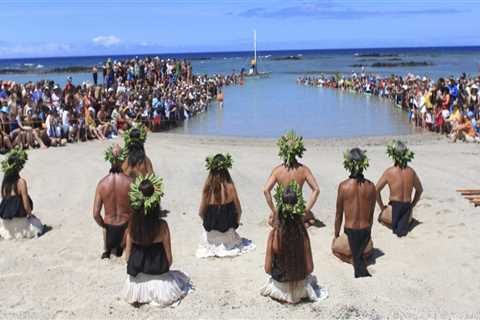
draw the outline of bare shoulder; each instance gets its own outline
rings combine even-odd
[[[283,172],[284,166],[282,165],[277,165],[277,166],[273,168],[272,173],[272,175],[275,175],[281,172],[282,170]]]
[[[21,178],[20,177],[17,183],[17,186],[20,188],[25,188],[27,187],[27,183],[25,179]]]

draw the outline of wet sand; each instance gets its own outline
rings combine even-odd
[[[171,229],[174,260],[173,268],[188,273],[197,289],[174,308],[160,309],[148,306],[136,310],[121,299],[121,292],[126,276],[126,268],[123,259],[101,260],[103,234],[92,218],[92,206],[96,182],[108,172],[108,165],[103,160],[103,152],[109,143],[91,142],[46,151],[38,150],[29,153],[30,159],[23,172],[35,204],[35,212],[44,222],[53,226],[53,230],[37,240],[19,241],[0,241],[0,318],[33,318],[37,319],[98,318],[196,318],[211,319],[234,318],[435,318],[480,318],[480,274],[476,271],[480,261],[480,248],[476,237],[480,231],[480,212],[454,191],[458,188],[480,187],[478,168],[480,146],[460,143],[453,145],[437,135],[414,135],[407,138],[416,154],[413,166],[423,181],[425,193],[414,214],[421,223],[404,240],[396,238],[376,221],[373,228],[373,240],[377,251],[375,264],[369,267],[372,278],[354,279],[352,266],[342,263],[330,253],[330,246],[334,231],[335,200],[338,183],[347,176],[342,166],[342,154],[347,147],[358,145],[367,149],[371,165],[366,175],[375,182],[390,162],[385,153],[384,144],[389,138],[362,138],[346,140],[306,140],[307,150],[303,162],[310,166],[321,187],[319,200],[313,211],[325,227],[309,229],[312,245],[315,270],[320,285],[327,287],[330,297],[324,301],[293,306],[284,305],[259,295],[259,289],[266,279],[263,267],[266,240],[269,229],[266,224],[268,209],[263,197],[262,188],[273,166],[279,163],[274,140],[193,137],[170,134],[151,134],[148,139],[147,150],[157,173],[165,179],[166,189],[163,208],[170,211],[167,218]],[[257,246],[256,250],[234,259],[196,259],[195,253],[202,229],[197,213],[201,189],[205,178],[204,159],[208,154],[229,151],[235,162],[231,173],[236,183],[243,207],[243,225],[238,229],[241,235],[254,241]]]

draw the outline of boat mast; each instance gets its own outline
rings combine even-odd
[[[254,69],[254,73],[256,74],[258,73],[257,68],[257,47],[256,34],[256,30],[254,30],[254,60],[255,64]]]

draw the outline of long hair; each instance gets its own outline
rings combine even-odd
[[[305,242],[309,240],[308,234],[303,223],[303,216],[291,214],[284,214],[283,212],[279,212],[279,225],[277,243],[279,250],[276,254],[276,259],[279,269],[282,270],[285,276],[285,280],[290,281],[299,281],[305,279],[307,276],[307,264],[305,250]],[[288,187],[283,196],[284,203],[294,205],[297,203],[297,195]]]
[[[160,229],[161,220],[160,217],[160,204],[158,204],[146,212],[143,206],[135,211],[130,215],[128,231],[133,242],[145,246],[152,244]],[[154,187],[150,181],[146,180],[140,183],[139,189],[146,198],[152,195],[154,191]]]
[[[222,200],[222,186],[228,183],[232,183],[232,179],[227,169],[215,169],[210,171],[209,175],[207,178],[203,191],[203,196],[207,203],[213,198],[216,204],[221,204]],[[226,188],[223,189],[223,196],[225,200],[227,197]],[[225,157],[222,154],[216,155],[214,159],[218,157]]]
[[[9,174],[5,174],[3,178],[2,185],[1,189],[2,197],[7,197],[11,195],[13,190],[15,194],[18,194],[17,183],[20,178],[18,170],[17,172],[13,172]]]
[[[128,164],[130,167],[134,167],[146,161],[146,155],[145,150],[143,144],[142,144],[138,142],[133,142],[135,143],[131,143],[128,147]]]

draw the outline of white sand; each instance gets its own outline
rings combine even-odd
[[[146,149],[158,174],[166,179],[166,194],[162,207],[171,211],[167,218],[172,232],[174,268],[189,273],[197,290],[186,297],[177,308],[160,309],[147,306],[137,310],[125,303],[120,295],[127,272],[122,259],[100,260],[102,249],[102,234],[92,217],[92,202],[97,181],[108,172],[108,165],[103,160],[103,152],[108,143],[90,142],[56,149],[32,151],[23,174],[27,179],[38,216],[54,229],[39,240],[17,241],[0,241],[0,318],[30,318],[34,319],[77,318],[88,319],[117,318],[209,318],[375,318],[480,318],[480,274],[477,269],[480,264],[480,247],[477,242],[480,231],[480,208],[476,209],[454,191],[458,187],[480,187],[479,160],[480,146],[460,143],[454,145],[437,136],[413,136],[408,138],[416,155],[413,165],[424,183],[425,194],[414,214],[422,222],[407,238],[398,239],[376,222],[373,231],[374,245],[384,253],[369,269],[373,278],[354,279],[352,266],[339,262],[329,251],[334,229],[334,210],[338,183],[347,176],[342,166],[342,153],[349,146],[359,145],[367,148],[371,163],[366,176],[375,182],[391,161],[386,157],[383,138],[361,138],[354,140],[307,141],[304,162],[310,166],[321,186],[321,195],[313,212],[327,227],[310,229],[316,275],[321,286],[327,286],[330,296],[327,300],[314,304],[307,303],[294,306],[283,305],[259,295],[259,289],[266,279],[263,269],[266,237],[269,230],[265,222],[268,211],[261,190],[273,166],[279,163],[275,142],[271,140],[252,140],[191,137],[166,134],[150,134]],[[202,185],[206,175],[204,160],[207,154],[218,152],[231,152],[235,161],[232,175],[236,183],[244,211],[240,235],[253,240],[257,246],[257,250],[233,259],[196,259],[195,253],[202,229],[197,213]]]

